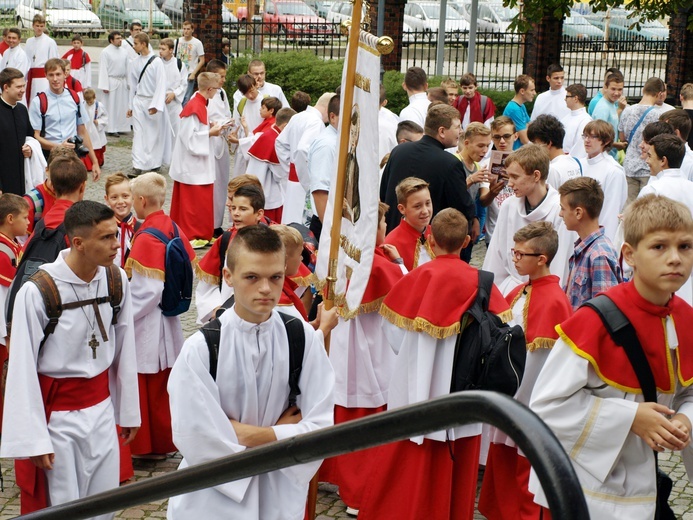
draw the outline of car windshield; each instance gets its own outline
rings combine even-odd
[[[304,3],[300,2],[290,2],[286,3],[276,3],[278,13],[285,15],[294,15],[311,16],[316,14],[311,10],[309,6]]]
[[[500,21],[511,21],[518,14],[517,10],[512,8],[506,7],[500,4],[492,5],[489,6],[497,15]]]
[[[86,6],[79,0],[50,0],[47,4],[47,8],[52,9],[86,9]]]
[[[127,0],[125,4],[126,9],[133,10],[149,10],[149,6],[150,4],[149,0]],[[152,6],[154,10],[157,10],[156,6],[154,3]]]
[[[420,4],[425,13],[427,18],[436,20],[440,18],[440,4]],[[446,20],[454,20],[461,19],[461,15],[455,9],[449,8],[446,12]]]
[[[659,22],[655,20],[656,21],[641,21],[641,27],[648,28],[654,28],[661,29],[666,28],[664,25]]]

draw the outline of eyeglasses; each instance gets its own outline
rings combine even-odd
[[[575,98],[578,96],[574,95],[566,95],[565,98],[567,99],[571,98]]]
[[[594,140],[601,139],[597,136],[595,136],[587,134],[582,134],[582,139],[585,140],[591,139]]]
[[[520,251],[515,249],[511,249],[511,252],[515,259],[519,261],[520,259],[521,261],[524,256],[536,257],[543,256],[543,253],[529,253]]]
[[[492,135],[492,139],[496,141],[504,140],[507,141],[514,135],[510,133],[508,134],[501,134],[503,135],[496,134]]]

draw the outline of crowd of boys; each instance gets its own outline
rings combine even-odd
[[[89,59],[78,36],[63,60],[56,58],[40,17],[35,18],[31,64],[45,54],[45,65],[22,70],[20,55],[0,72],[3,101],[25,116],[48,160],[43,184],[0,194],[0,305],[9,309],[0,320],[0,361],[9,360],[4,399],[0,456],[14,458],[23,514],[107,490],[132,477],[132,456],[158,459],[179,450],[185,467],[289,437],[448,394],[462,318],[478,293],[478,271],[469,265],[473,246],[483,239],[488,247],[482,269],[495,275],[488,311],[525,330],[526,366],[515,399],[533,409],[550,426],[572,459],[593,519],[654,518],[656,489],[654,450],[688,450],[691,433],[693,364],[685,325],[693,316],[693,153],[690,149],[692,87],[682,88],[683,110],[664,106],[665,84],[656,77],[645,82],[639,104],[627,105],[622,73],[609,68],[598,100],[587,107],[587,89],[578,83],[564,87],[566,73],[559,64],[547,68],[549,90],[536,97],[534,78],[522,74],[515,81],[515,95],[500,116],[471,73],[429,89],[425,71],[411,66],[402,82],[410,103],[396,116],[381,89],[379,159],[383,166],[373,266],[360,307],[349,312],[322,307],[310,268],[315,265],[314,235],[319,235],[337,156],[340,95],[326,92],[312,107],[310,96],[298,90],[288,102],[280,86],[267,82],[264,63],[254,59],[231,97],[223,89],[228,64],[221,60],[206,62],[188,21],[179,41],[162,39],[159,59],[136,23],[123,51],[121,33],[111,32],[98,88],[107,96],[100,103],[90,87]],[[493,428],[472,425],[429,434],[317,463],[301,465],[171,498],[168,518],[302,519],[312,476],[336,484],[349,513],[363,519],[473,518],[479,463],[486,467],[478,508],[489,519],[550,518],[548,503],[528,461],[509,436]],[[583,304],[604,292],[633,324],[659,391],[658,402],[646,402],[636,372],[592,308]],[[124,108],[133,125],[133,173],[108,176],[103,204],[83,199],[89,171],[98,179],[108,133],[124,132],[120,111]],[[194,296],[201,331],[184,342],[179,310],[168,309],[171,285],[185,280],[186,268],[198,278]],[[158,169],[168,162],[173,188],[169,216],[164,211],[168,183]],[[89,154],[80,161],[69,135],[82,135]],[[34,251],[51,243],[53,258],[36,257]],[[63,311],[54,318],[47,285]],[[210,247],[197,262],[194,248]],[[334,328],[329,356],[324,342]]]

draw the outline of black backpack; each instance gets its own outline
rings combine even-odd
[[[287,333],[289,348],[289,407],[296,405],[296,399],[300,392],[299,383],[305,349],[305,332],[301,320],[293,316],[279,312]],[[206,341],[209,351],[211,376],[216,382],[221,323],[218,318],[224,311],[232,306],[234,302],[234,296],[231,296],[216,313],[217,318],[208,322],[200,329]]]
[[[10,286],[5,310],[7,323],[11,324],[13,309],[17,293],[21,287],[33,274],[37,272],[40,266],[46,263],[50,263],[56,260],[60,252],[68,247],[66,230],[63,222],[55,229],[46,228],[43,219],[36,224],[33,233],[20,259],[15,276]]]
[[[526,357],[526,342],[522,327],[518,325],[512,326],[502,322],[500,318],[488,310],[494,274],[479,269],[478,293],[474,302],[461,318],[461,327],[456,343],[450,393],[465,390],[490,390],[513,396],[519,388],[524,372]]]
[[[189,310],[192,296],[193,274],[192,265],[187,251],[178,231],[177,225],[173,223],[174,235],[171,239],[158,229],[150,228],[141,229],[138,233],[145,233],[154,237],[165,245],[165,278],[162,296],[159,306],[164,316],[176,316]]]

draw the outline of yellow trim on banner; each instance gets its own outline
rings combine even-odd
[[[363,42],[359,42],[359,48],[360,48],[372,54],[377,57],[380,57],[380,52],[369,45]]]

